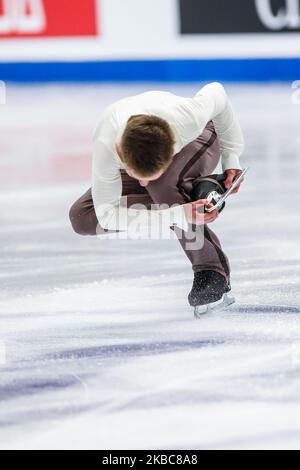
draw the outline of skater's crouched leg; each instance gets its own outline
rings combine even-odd
[[[88,190],[80,199],[73,204],[70,210],[69,215],[70,221],[74,231],[78,234],[86,236],[89,235],[94,236],[101,233],[101,229],[98,223],[97,217],[94,208],[92,197],[91,190]]]

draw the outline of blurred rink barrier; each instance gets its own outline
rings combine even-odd
[[[275,99],[281,116],[289,103],[298,104],[300,83],[300,0],[41,0],[0,0],[0,190],[21,188],[35,184],[39,185],[89,182],[91,170],[92,138],[93,130],[104,108],[125,95],[136,94],[150,88],[163,89],[190,96],[207,81],[235,82],[229,94],[235,101],[245,129],[252,133],[250,119],[255,123],[249,108],[259,92],[267,109],[271,103],[273,117]],[[269,86],[254,92],[248,89],[249,97],[236,84],[251,82],[271,82],[284,82],[284,89]],[[279,146],[274,139],[274,123],[268,114],[265,118],[271,131],[264,130],[264,139],[270,134],[274,147],[270,152],[272,163]],[[300,107],[291,104],[287,111],[290,120]],[[255,128],[255,140],[260,130]]]
[[[0,0],[0,80],[16,82],[71,81],[77,82],[102,81],[149,81],[182,82],[217,80],[226,81],[292,81],[300,77],[300,0],[100,0]]]

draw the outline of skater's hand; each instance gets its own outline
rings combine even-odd
[[[214,206],[205,199],[201,199],[184,205],[185,213],[186,218],[189,224],[200,225],[204,225],[209,224],[215,221],[219,216],[219,212],[216,210],[210,213],[205,212],[205,207],[210,208]]]
[[[232,185],[235,179],[239,177],[242,172],[242,170],[233,169],[229,169],[225,172],[227,176],[226,182],[225,180],[224,184],[227,190],[228,189],[232,186]],[[244,178],[243,178],[240,183],[232,192],[232,194],[238,193],[239,190],[241,185],[244,180]]]

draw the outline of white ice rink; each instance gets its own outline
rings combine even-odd
[[[0,448],[5,449],[259,449],[300,448],[300,250],[299,246],[300,106],[292,103],[292,91],[289,85],[267,86],[229,86],[228,91],[239,113],[247,142],[244,164],[252,166],[240,196],[234,196],[215,227],[231,260],[233,289],[238,305],[226,313],[218,313],[196,322],[186,300],[192,281],[191,268],[177,241],[121,241],[81,238],[72,233],[68,220],[68,208],[89,186],[91,139],[96,121],[107,104],[122,97],[148,89],[166,89],[184,95],[192,95],[199,86],[158,85],[8,87],[7,104],[0,107],[0,264],[0,363]]]

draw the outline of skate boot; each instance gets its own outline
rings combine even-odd
[[[224,276],[214,271],[202,271],[195,273],[193,286],[188,298],[190,305],[195,308],[194,311],[195,318],[199,318],[203,315],[217,310],[221,310],[232,305],[235,301],[234,297],[229,298],[227,294],[231,289],[230,285],[226,280]]]

